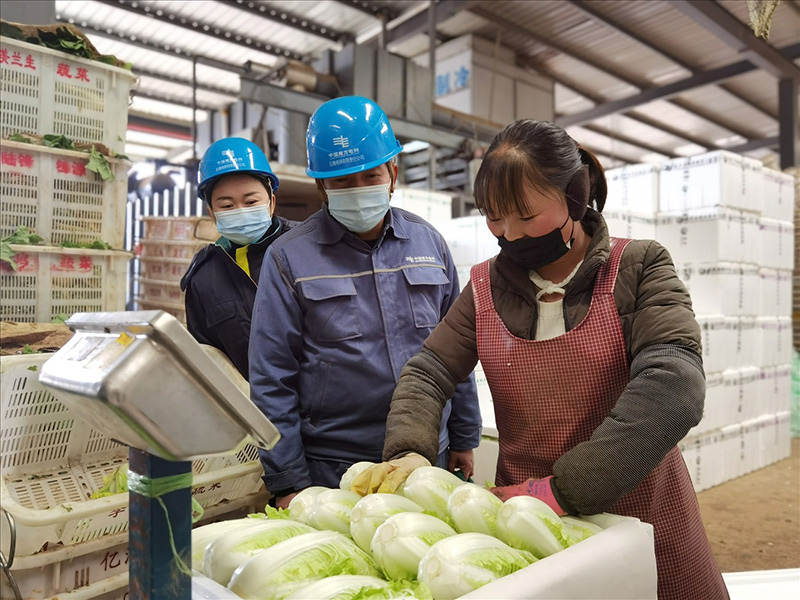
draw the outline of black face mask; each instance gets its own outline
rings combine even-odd
[[[526,237],[513,241],[509,241],[503,237],[498,237],[498,243],[504,253],[517,265],[526,270],[534,270],[554,262],[566,254],[574,242],[574,220],[569,242],[565,243],[562,236],[561,231],[570,219],[569,214],[563,225],[545,235],[536,237]]]

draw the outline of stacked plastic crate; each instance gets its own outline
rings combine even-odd
[[[195,254],[209,243],[209,239],[216,236],[209,235],[210,230],[216,231],[210,218],[186,216],[178,217],[153,217],[141,217],[144,224],[144,238],[139,241],[137,249],[138,260],[141,266],[140,274],[137,278],[139,290],[137,301],[141,310],[163,310],[173,315],[185,324],[186,320],[185,313],[184,294],[180,288],[180,280],[186,272]],[[198,236],[198,228],[204,229],[201,240]]]
[[[112,158],[108,159],[115,181],[105,182],[87,167],[89,154],[6,140],[17,133],[64,135],[76,142],[99,143],[116,152],[123,152],[129,92],[135,77],[126,70],[0,36],[0,51],[7,59],[0,62],[0,87],[3,96],[0,114],[0,135],[3,139],[0,172],[0,239],[11,235],[22,225],[42,236],[46,246],[14,246],[16,270],[7,262],[0,263],[0,318],[22,322],[48,322],[56,316],[81,311],[124,310],[128,253],[119,251],[123,244],[128,163]],[[100,240],[110,245],[112,250],[66,248],[61,245],[89,244]]]
[[[615,203],[627,203],[626,211],[658,209],[658,214],[651,213],[653,237],[669,249],[679,275],[692,296],[693,307],[702,331],[703,356],[708,385],[703,421],[691,431],[681,445],[697,491],[705,489],[764,466],[789,455],[789,417],[791,344],[791,297],[794,233],[794,192],[792,176],[764,169],[759,161],[726,152],[715,152],[704,155],[673,160],[656,167],[637,165],[609,171],[609,202],[614,203],[608,219],[611,234],[623,237],[649,237],[631,230],[630,219],[614,218]]]

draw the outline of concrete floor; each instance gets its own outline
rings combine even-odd
[[[800,568],[800,438],[793,438],[791,457],[759,470],[699,493],[698,497],[701,513],[718,565],[723,573],[745,571],[793,568]]]

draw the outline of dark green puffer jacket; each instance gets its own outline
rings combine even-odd
[[[554,492],[564,508],[573,513],[593,514],[607,510],[623,495],[633,490],[702,417],[706,386],[701,357],[701,333],[692,310],[689,294],[677,275],[668,251],[655,241],[639,240],[631,242],[623,252],[614,294],[626,344],[631,380],[610,414],[595,431],[590,440],[573,447],[554,463]],[[388,421],[384,461],[414,450],[431,460],[436,458],[438,424],[443,404],[452,393],[456,383],[465,379],[478,363],[473,292],[469,283],[438,327],[430,335],[421,351],[407,362],[396,388]],[[491,264],[490,275],[495,308],[511,334],[524,339],[534,339],[537,321],[536,288],[526,273],[501,254]],[[564,312],[566,331],[578,325],[588,312],[598,269],[609,259],[610,238],[602,215],[590,209],[581,224],[591,239],[584,262],[565,289]],[[593,474],[590,482],[585,473]]]

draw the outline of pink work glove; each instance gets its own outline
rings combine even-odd
[[[499,498],[504,501],[516,496],[530,496],[538,499],[546,503],[557,515],[564,516],[568,514],[559,504],[553,493],[551,485],[552,476],[540,479],[529,479],[517,485],[505,486],[492,488],[490,491]]]

